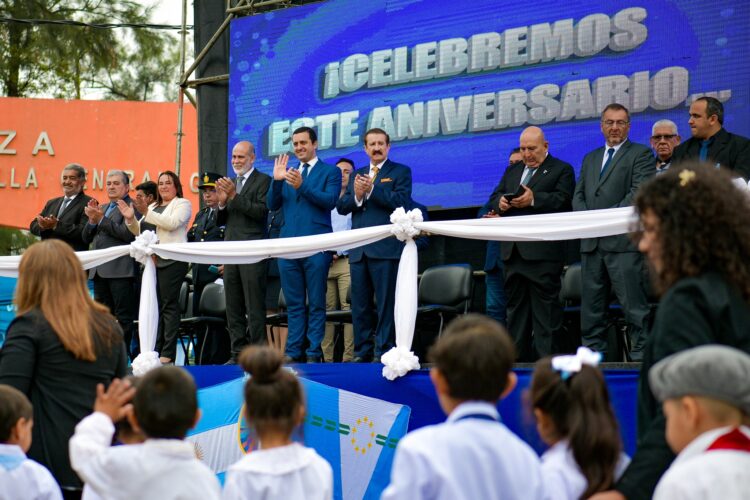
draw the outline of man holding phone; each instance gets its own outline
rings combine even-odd
[[[530,362],[555,352],[555,337],[561,333],[563,321],[563,309],[559,299],[564,252],[563,241],[545,242],[501,242],[502,259],[505,265],[505,289],[507,296],[507,327],[515,342],[519,361]],[[538,127],[532,126],[525,129],[520,136],[520,149],[522,161],[509,166],[490,198],[490,205],[501,217],[505,217],[570,211],[575,182],[575,174],[571,165],[548,154],[549,145],[542,130]]]

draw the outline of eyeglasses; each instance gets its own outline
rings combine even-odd
[[[666,134],[662,135],[653,135],[650,139],[657,141],[666,141],[674,139],[676,136],[676,134]]]
[[[610,127],[611,127],[616,124],[618,126],[623,127],[629,124],[629,121],[621,120],[613,121],[615,120],[603,120],[602,122],[605,126]]]

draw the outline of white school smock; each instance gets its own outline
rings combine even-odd
[[[313,450],[297,443],[293,443],[285,446],[263,450],[252,451],[230,467],[227,473],[222,498],[226,500],[233,499],[259,499],[268,500],[275,499],[284,500],[289,499],[330,500],[333,496],[333,472],[330,464]]]
[[[62,495],[59,487],[49,470],[40,464],[28,458],[20,447],[16,445],[0,444],[0,499],[29,500],[62,500]]]
[[[502,499],[534,500],[545,498],[539,458],[531,448],[500,422],[499,415],[494,405],[484,402],[466,402],[454,409],[445,423],[421,428],[410,433],[398,443],[391,474],[391,482],[380,499],[392,500],[397,499],[483,500]]]
[[[674,499],[689,500],[697,499],[746,500],[750,498],[750,450],[716,449],[708,450],[720,437],[732,431],[732,427],[723,427],[702,433],[680,452],[670,467],[664,474],[658,483],[654,495],[654,500],[670,500]],[[736,429],[750,440],[750,427],[744,426]]]
[[[218,500],[220,493],[219,483],[213,472],[196,457],[194,445],[185,441],[173,439],[149,439],[143,443],[110,447],[115,428],[108,416],[97,412],[83,419],[76,427],[75,432],[69,443],[69,449],[72,468],[100,498],[130,500],[136,499],[143,500]]]
[[[566,440],[561,440],[549,448],[541,457],[542,476],[549,500],[579,500],[588,486],[587,481],[580,469]],[[616,465],[614,477],[615,481],[619,479],[630,462],[630,458],[625,453],[621,453],[619,461]]]

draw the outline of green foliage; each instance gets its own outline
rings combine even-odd
[[[0,227],[0,256],[19,255],[29,246],[38,240],[38,238],[27,231],[13,228]]]
[[[16,97],[45,96],[80,99],[84,91],[90,89],[101,91],[107,99],[147,100],[159,95],[174,98],[179,69],[178,40],[174,34],[150,29],[134,29],[128,28],[106,29],[80,26],[8,22],[0,24],[0,92],[7,96]],[[0,0],[0,17],[20,19],[69,20],[91,24],[118,23],[144,24],[148,22],[151,8],[131,0]]]

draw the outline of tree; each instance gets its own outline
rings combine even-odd
[[[44,95],[61,98],[80,98],[85,89],[100,89],[110,99],[145,100],[154,96],[154,89],[160,87],[171,91],[178,78],[177,47],[176,37],[160,30],[125,28],[109,29],[67,24],[38,24],[22,22],[18,20],[71,21],[88,24],[146,24],[152,9],[132,0],[0,0],[0,17],[12,20],[0,23],[0,89],[6,96],[21,97]]]

